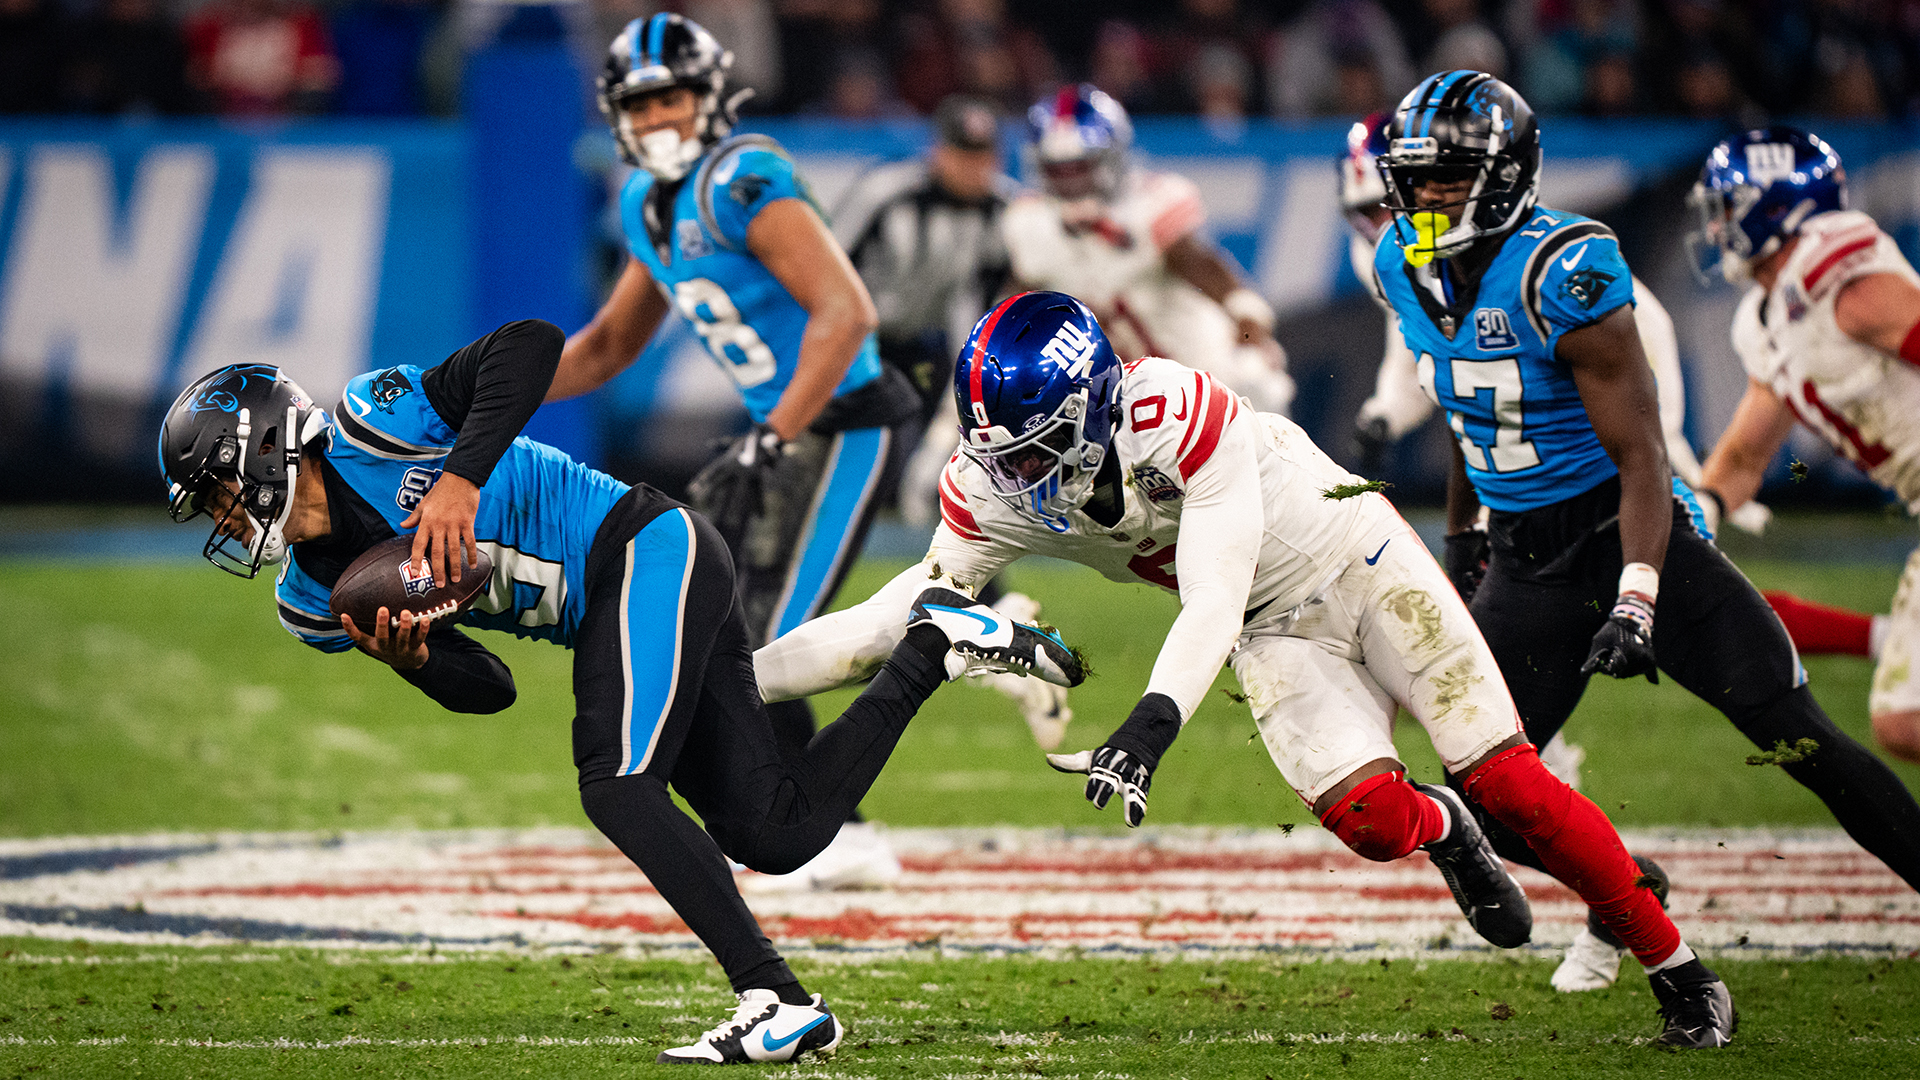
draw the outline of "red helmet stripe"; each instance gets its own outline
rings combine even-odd
[[[1056,97],[1055,112],[1056,118],[1070,118],[1074,116],[1078,102],[1078,90],[1076,86],[1068,85],[1061,88]]]
[[[975,345],[970,376],[970,405],[983,400],[983,362],[986,355],[986,345],[1003,314],[1014,302],[1027,294],[1023,292],[1010,297],[999,304],[988,316],[975,337]]]

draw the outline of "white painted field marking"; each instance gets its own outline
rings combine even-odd
[[[575,829],[314,835],[281,833],[0,840],[0,934],[169,944],[286,943],[417,952],[423,949],[622,949],[705,955],[690,933],[632,865],[596,834]],[[789,952],[871,959],[876,953],[931,948],[975,952],[1227,952],[1288,950],[1311,956],[1451,956],[1492,954],[1463,922],[1437,872],[1420,855],[1392,864],[1366,863],[1321,831],[1162,829],[1126,836],[1076,836],[1057,830],[907,830],[890,833],[907,869],[898,888],[883,892],[751,895],[751,905],[770,936]],[[1920,951],[1920,896],[1839,831],[1698,830],[1628,835],[1629,847],[1659,860],[1674,878],[1673,912],[1690,942],[1721,955],[1912,954]],[[1551,952],[1569,941],[1585,913],[1574,894],[1542,875],[1521,870],[1535,915],[1535,949]]]

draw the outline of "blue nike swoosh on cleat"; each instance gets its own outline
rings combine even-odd
[[[981,622],[983,626],[983,632],[990,633],[997,629],[999,624],[995,621],[975,612],[950,607],[944,605],[928,604],[923,606],[928,610],[944,611],[973,618]]]
[[[769,1052],[775,1052],[785,1047],[830,1018],[828,1015],[822,1015],[811,1022],[791,1032],[787,1035],[777,1040],[773,1036],[771,1031],[763,1031],[763,1049]]]
[[[1375,565],[1383,552],[1385,547],[1390,543],[1390,539],[1381,545],[1380,549],[1371,557],[1366,558],[1365,561],[1368,565]]]

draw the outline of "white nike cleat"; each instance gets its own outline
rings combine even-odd
[[[946,636],[951,646],[944,665],[949,680],[986,672],[1008,672],[1036,676],[1059,686],[1072,687],[1085,680],[1085,668],[1069,647],[1053,632],[1013,621],[994,609],[951,590],[936,587],[925,590],[913,603],[907,627],[930,621]]]
[[[1618,977],[1620,963],[1627,950],[1608,943],[1583,925],[1570,945],[1562,961],[1551,976],[1551,984],[1558,992],[1573,993],[1605,989],[1614,984]]]
[[[737,883],[743,895],[765,895],[795,892],[886,889],[894,885],[902,875],[902,866],[889,841],[871,822],[850,822],[843,825],[831,843],[812,859],[791,873],[782,875],[752,874],[739,878]]]
[[[752,988],[738,995],[739,1004],[731,1017],[688,1045],[665,1050],[657,1056],[657,1063],[716,1064],[738,1064],[794,1061],[807,1052],[830,1057],[845,1034],[840,1023],[825,1006],[820,994],[814,994],[809,1005],[785,1005],[772,990]]]

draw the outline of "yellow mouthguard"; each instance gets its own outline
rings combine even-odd
[[[1445,215],[1430,211],[1411,213],[1408,217],[1416,232],[1415,243],[1404,248],[1404,255],[1407,262],[1414,267],[1423,267],[1433,261],[1437,253],[1438,237],[1448,229],[1449,223]]]

